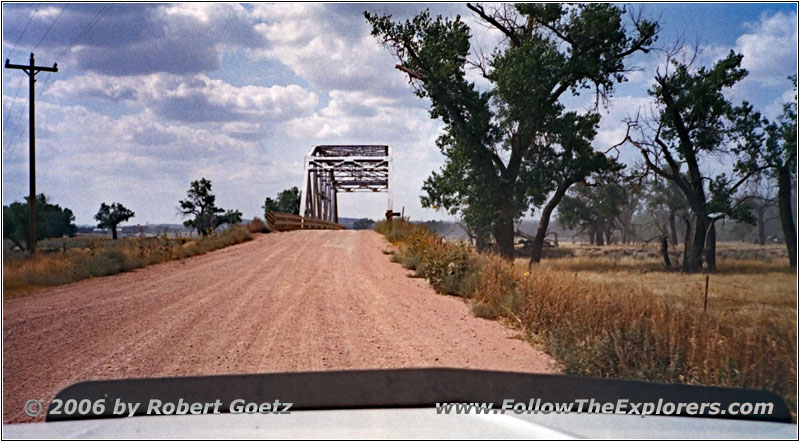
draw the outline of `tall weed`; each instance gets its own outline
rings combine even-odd
[[[534,267],[529,274],[526,269],[493,255],[479,255],[463,245],[444,242],[425,227],[396,220],[378,223],[374,228],[396,246],[400,255],[397,260],[416,270],[418,275],[427,278],[436,291],[470,298],[474,315],[490,319],[507,319],[518,326],[530,339],[543,344],[568,374],[692,384],[701,384],[766,389],[781,394],[793,410],[796,406],[797,354],[797,335],[795,329],[764,315],[745,323],[732,318],[714,317],[702,311],[669,304],[643,287],[585,280],[543,267]]]

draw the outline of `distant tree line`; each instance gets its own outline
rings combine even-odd
[[[211,192],[211,180],[202,179],[191,182],[186,200],[179,201],[181,214],[194,217],[185,221],[184,225],[196,231],[202,236],[206,236],[222,225],[235,225],[242,222],[242,213],[237,210],[225,210],[216,206],[216,198]],[[37,197],[36,209],[37,221],[37,240],[54,237],[75,236],[78,227],[74,224],[75,217],[70,209],[51,204],[43,193]],[[27,203],[15,202],[3,208],[3,238],[9,240],[22,250],[28,250],[28,207]],[[117,230],[118,225],[136,216],[134,212],[118,202],[107,204],[103,202],[94,217],[98,228],[111,230],[113,240],[118,239]]]
[[[36,240],[55,237],[74,236],[77,231],[77,227],[74,223],[75,217],[70,209],[61,207],[56,204],[52,204],[44,194],[39,194],[36,198],[35,210],[36,220]],[[28,202],[28,197],[25,197],[26,203],[14,202],[7,206],[3,206],[3,238],[9,240],[22,250],[28,250],[30,242],[28,236],[29,215]]]
[[[375,221],[371,219],[367,218],[362,218],[355,221],[352,228],[355,230],[370,230],[374,227]]]

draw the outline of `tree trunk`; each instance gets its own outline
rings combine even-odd
[[[671,263],[669,253],[669,242],[668,237],[664,234],[661,241],[661,252],[666,268],[669,269],[671,268]]]
[[[514,255],[514,223],[513,200],[514,195],[513,186],[505,185],[501,188],[498,197],[497,212],[497,220],[494,226],[493,233],[497,247],[497,251],[501,257],[508,260],[512,260]]]
[[[710,223],[707,228],[708,229],[705,241],[705,256],[706,264],[708,272],[716,272],[716,238],[715,225],[714,223]]]
[[[676,211],[669,211],[669,224],[670,228],[671,240],[673,246],[677,246],[678,242],[678,234],[676,224]]]
[[[621,240],[621,244],[629,244],[632,240],[632,233],[636,229],[632,227],[633,221],[633,217],[636,211],[638,204],[638,197],[628,200],[628,204],[624,213],[620,220]]]
[[[706,238],[706,230],[707,224],[706,220],[699,216],[693,215],[690,223],[687,223],[686,244],[684,254],[684,260],[683,271],[689,273],[694,273],[702,270],[703,254],[705,248]]]
[[[598,226],[595,231],[595,244],[599,246],[603,246],[604,245],[603,234],[602,229]]]
[[[510,216],[503,216],[497,223],[494,230],[494,235],[498,251],[501,257],[511,260],[514,255],[514,229],[513,218]]]
[[[479,234],[474,237],[475,239],[476,249],[479,253],[485,251],[489,245],[489,241],[487,241],[487,238],[483,235]]]
[[[767,207],[766,203],[756,207],[757,222],[758,228],[758,244],[762,246],[766,244],[765,223],[764,218]]]
[[[117,240],[118,236],[117,235],[117,225],[112,225],[111,228],[112,234],[112,238],[113,240]]]
[[[595,239],[597,234],[597,228],[596,226],[593,222],[591,225],[590,223],[589,237],[589,241],[590,245],[595,245],[596,241]]]
[[[683,264],[683,269],[686,273],[688,264],[691,258],[691,248],[693,233],[694,224],[690,218],[686,217],[684,220],[685,225],[684,236]]]
[[[778,197],[779,215],[788,253],[790,264],[793,268],[797,266],[797,235],[795,225],[793,218],[792,201],[792,183],[791,170],[788,166],[784,166],[779,169],[778,178]]]
[[[613,241],[613,227],[606,230],[606,244],[611,245]]]
[[[554,194],[542,209],[538,229],[532,246],[531,257],[529,263],[529,267],[534,263],[540,262],[542,249],[552,213],[565,194],[568,189],[573,183],[569,181],[564,181],[556,190]]]

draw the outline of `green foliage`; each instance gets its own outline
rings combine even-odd
[[[611,181],[588,186],[579,182],[562,201],[559,207],[558,219],[561,225],[573,229],[578,226],[597,225],[604,229],[611,227],[620,213],[622,206],[625,202],[625,191],[618,183]]]
[[[670,212],[675,212],[687,207],[686,197],[674,181],[661,179],[657,176],[648,184],[647,189],[648,196],[647,203],[648,210],[655,210],[662,208]]]
[[[719,61],[710,69],[703,67],[694,71],[688,64],[673,61],[674,72],[658,76],[656,86],[649,91],[660,107],[658,124],[662,127],[655,140],[660,153],[667,165],[656,164],[652,156],[646,158],[652,169],[660,170],[659,174],[675,182],[685,195],[695,214],[705,217],[720,213],[740,217],[745,211],[737,210],[736,191],[748,177],[763,168],[762,152],[766,138],[767,121],[746,102],[736,106],[724,96],[724,91],[743,79],[748,73],[741,65],[742,56],[731,51],[727,57]],[[724,173],[713,176],[704,175],[699,166],[703,159],[712,156],[719,158],[724,156],[734,160],[733,173],[729,176]],[[686,169],[682,169],[682,163],[686,163]]]
[[[218,226],[227,224],[231,226],[236,226],[242,223],[243,215],[239,210],[227,210],[224,215],[218,217],[217,222]]]
[[[225,224],[234,225],[240,224],[242,220],[242,214],[237,210],[225,210],[216,206],[215,201],[216,197],[211,192],[212,185],[211,181],[203,178],[191,182],[190,187],[187,193],[187,199],[179,201],[181,214],[185,217],[192,216],[194,218],[184,221],[184,225],[196,231],[202,236],[207,236],[219,227]]]
[[[735,197],[732,192],[730,182],[725,173],[722,173],[714,178],[709,184],[710,197],[708,203],[708,212],[712,214],[723,214],[732,219],[744,223],[755,225],[757,220],[752,212],[752,207],[747,200],[742,201],[737,204],[734,203]]]
[[[284,190],[277,195],[276,199],[274,199],[267,197],[263,206],[265,218],[267,216],[267,212],[271,211],[299,215],[301,195],[297,187],[292,187],[292,188]]]
[[[557,204],[566,189],[593,173],[619,167],[614,161],[593,149],[591,144],[599,122],[599,114],[567,112],[559,99],[567,90],[577,95],[586,88],[594,88],[600,99],[611,93],[615,84],[625,80],[624,58],[638,51],[645,51],[655,40],[657,24],[646,21],[636,21],[635,31],[626,30],[622,18],[625,9],[606,4],[579,5],[569,8],[559,5],[523,5],[488,13],[480,6],[468,6],[488,24],[503,32],[507,38],[481,66],[484,77],[491,82],[490,90],[483,92],[465,78],[465,68],[470,50],[470,29],[460,18],[434,18],[426,11],[405,22],[393,22],[390,16],[378,16],[365,12],[365,17],[372,26],[372,32],[400,61],[410,73],[417,96],[431,99],[430,116],[445,123],[444,130],[436,144],[448,160],[441,170],[432,174],[423,185],[422,206],[443,209],[462,218],[467,226],[482,239],[493,233],[504,256],[513,253],[513,221],[519,218],[532,206],[542,206],[550,193],[559,188],[553,204]]]
[[[715,235],[709,235],[716,221],[726,217],[749,222],[752,218],[744,196],[737,196],[738,189],[752,177],[769,167],[762,154],[769,131],[768,122],[745,101],[736,107],[724,93],[748,74],[741,66],[743,56],[731,51],[728,56],[718,61],[711,68],[701,67],[697,69],[686,63],[669,59],[669,69],[656,75],[656,84],[649,92],[658,106],[656,121],[646,125],[632,124],[641,132],[637,140],[629,139],[641,152],[648,168],[659,176],[674,182],[684,195],[697,226],[688,251],[684,256],[684,271],[700,271],[703,257],[709,270],[715,270]],[[705,171],[700,166],[709,159],[733,163],[734,167],[730,174]]]
[[[94,218],[99,222],[97,227],[111,230],[113,239],[117,239],[117,233],[116,229],[119,224],[128,220],[135,216],[134,212],[126,208],[121,204],[116,202],[109,205],[103,202]]]
[[[37,241],[46,238],[55,238],[65,236],[74,236],[77,231],[77,227],[74,223],[75,218],[71,210],[67,208],[62,209],[59,205],[49,203],[48,198],[43,194],[38,194],[36,200],[36,235]],[[22,249],[26,249],[22,244],[28,242],[28,232],[29,212],[28,203],[29,197],[25,197],[26,203],[14,202],[7,206],[3,206],[3,238],[11,240],[16,245]]]
[[[673,61],[675,71],[658,79],[658,83],[650,92],[662,106],[661,121],[664,126],[660,135],[664,141],[671,144],[682,160],[691,159],[701,151],[710,152],[719,147],[728,131],[727,123],[733,120],[736,109],[724,96],[723,91],[731,87],[747,75],[747,71],[741,67],[742,55],[731,51],[727,57],[719,61],[710,69],[703,67],[695,71],[687,64]]]

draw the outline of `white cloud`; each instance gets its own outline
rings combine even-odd
[[[321,4],[307,5],[258,4],[253,11],[256,16],[268,20],[255,28],[270,42],[267,48],[260,51],[260,55],[284,64],[314,87],[328,89],[355,90],[367,90],[389,96],[397,96],[408,92],[409,88],[403,74],[393,68],[396,62],[375,38],[370,35],[365,19],[359,15],[341,15]]]
[[[69,81],[63,80],[56,80],[50,88],[49,93],[58,98],[63,100],[76,99],[84,97],[94,97],[101,98],[113,101],[128,100],[133,100],[137,98],[138,93],[136,82],[136,78],[113,77],[91,73],[86,75],[70,78]]]
[[[401,100],[389,98],[360,91],[348,91],[334,90],[329,93],[329,101],[326,107],[312,115],[291,120],[287,125],[290,133],[298,137],[312,137],[319,140],[350,142],[385,143],[389,140],[397,140],[404,143],[416,141],[438,130],[441,124],[430,119],[426,110],[416,107],[404,106]]]
[[[798,24],[796,15],[777,13],[771,16],[763,16],[756,22],[747,23],[745,27],[751,32],[741,35],[737,40],[737,51],[744,55],[743,65],[749,72],[749,79],[756,81],[765,86],[783,86],[787,85],[786,76],[797,71]]]
[[[180,220],[175,211],[178,200],[184,196],[190,181],[204,176],[212,180],[221,207],[241,209],[247,217],[259,215],[264,196],[298,183],[303,164],[279,154],[283,150],[274,139],[266,146],[261,142],[241,140],[211,128],[189,126],[165,121],[153,112],[148,111],[119,118],[112,118],[80,106],[62,106],[41,102],[38,125],[60,135],[58,139],[39,139],[37,154],[38,189],[75,212],[79,223],[89,223],[100,202],[120,201],[138,213],[133,222],[176,222]],[[20,199],[27,191],[27,139],[21,139],[12,145],[4,145],[4,197],[11,201]],[[247,130],[246,126],[234,130]]]
[[[237,87],[218,79],[213,79],[203,74],[197,74],[189,77],[158,74],[128,77],[114,77],[95,74],[56,81],[51,89],[53,95],[63,100],[81,97],[97,97],[115,101],[125,101],[134,102],[163,116],[174,120],[190,122],[225,122],[257,118],[274,122],[286,120],[310,113],[316,107],[318,99],[317,95],[297,85],[263,87],[250,85]]]

